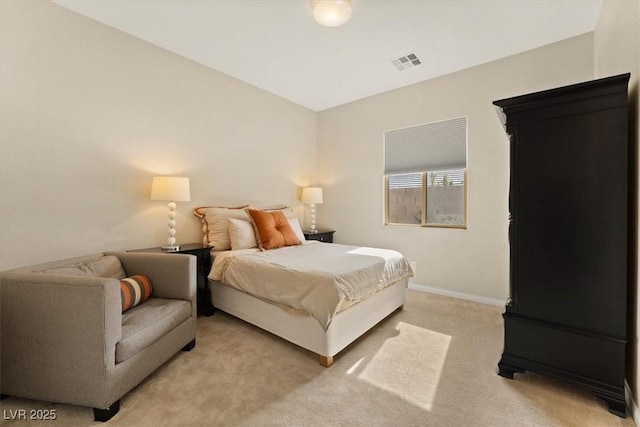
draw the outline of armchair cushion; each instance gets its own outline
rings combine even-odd
[[[151,298],[143,303],[122,314],[122,338],[116,345],[115,362],[119,363],[131,357],[163,336],[188,319],[192,314],[192,309],[190,301],[155,298]]]

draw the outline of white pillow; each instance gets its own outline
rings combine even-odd
[[[249,221],[239,219],[227,218],[231,250],[256,248],[258,247],[254,229],[252,225]]]
[[[293,217],[287,217],[289,223],[297,237],[302,243],[306,240],[302,230],[299,222],[297,218]]]

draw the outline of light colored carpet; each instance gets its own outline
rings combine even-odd
[[[516,379],[508,380],[496,375],[497,365],[502,351],[503,328],[500,308],[409,290],[405,310],[393,314],[338,355],[333,366],[327,369],[320,366],[315,355],[224,313],[198,318],[197,348],[188,353],[182,351],[122,399],[120,412],[106,425],[113,426],[543,426],[634,426],[632,418],[622,419],[609,413],[604,403],[587,392],[534,374],[516,375]],[[52,404],[9,397],[0,403],[3,414],[2,426],[27,425],[31,422],[6,420],[9,410],[45,408],[57,409],[57,421],[32,422],[37,425],[60,426],[104,425],[93,421],[93,410],[72,405]]]

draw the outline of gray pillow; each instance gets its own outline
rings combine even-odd
[[[108,277],[120,280],[125,278],[126,275],[118,258],[112,255],[106,255],[94,261],[79,264],[53,268],[39,271],[39,272],[47,274],[83,276]]]

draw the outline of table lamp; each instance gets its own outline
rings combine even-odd
[[[310,204],[311,222],[309,232],[312,233],[317,233],[315,219],[316,221],[315,205],[316,203],[323,204],[323,192],[322,188],[316,187],[307,187],[303,189],[301,199],[303,203],[307,203]]]
[[[180,250],[179,245],[176,245],[175,230],[176,223],[175,219],[176,215],[176,201],[190,201],[190,192],[189,177],[157,176],[153,178],[151,192],[151,200],[158,200],[169,201],[168,206],[169,211],[168,216],[169,236],[167,240],[168,246],[163,246],[161,249],[166,252],[176,252]]]

